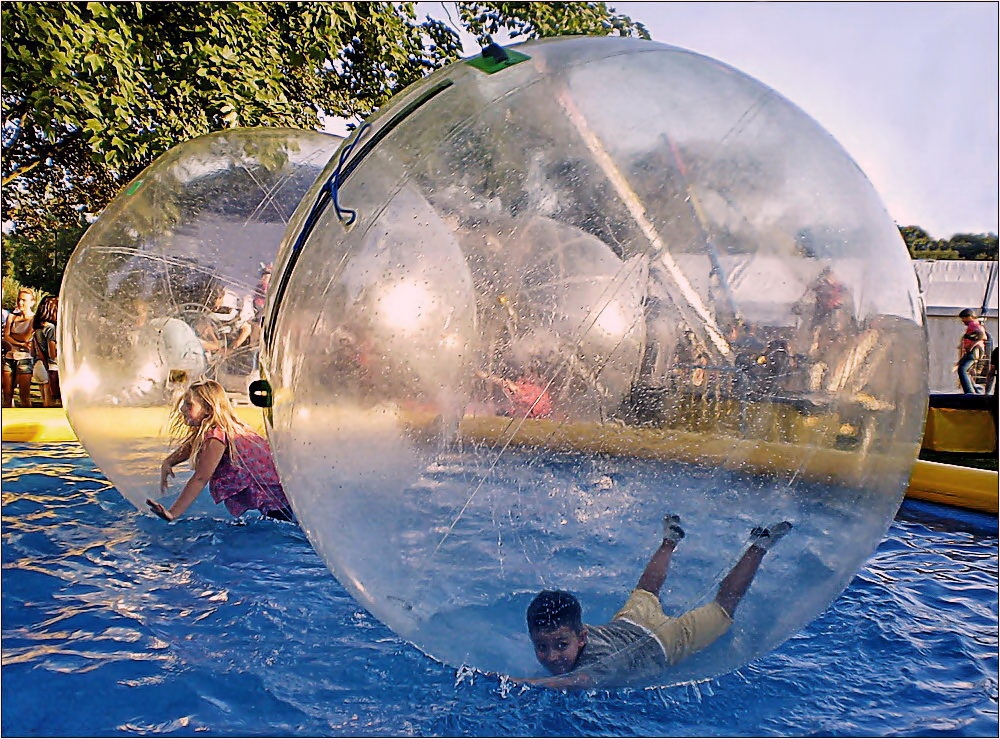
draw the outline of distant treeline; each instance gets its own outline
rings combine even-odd
[[[66,261],[85,228],[80,227],[57,230],[50,233],[48,243],[40,244],[13,234],[3,234],[3,270],[4,274],[3,307],[10,309],[19,285],[31,286],[45,293],[58,294]],[[912,259],[965,260],[998,260],[998,238],[996,233],[975,234],[958,233],[947,239],[933,239],[922,227],[910,225],[898,227]]]
[[[994,233],[977,234],[959,233],[948,239],[934,239],[923,229],[918,226],[898,227],[912,259],[965,260],[998,260],[998,236]]]

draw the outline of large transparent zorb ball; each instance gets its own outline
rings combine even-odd
[[[269,431],[280,473],[304,529],[333,572],[365,607],[400,634],[442,661],[520,676],[541,674],[525,626],[525,607],[542,588],[570,590],[582,601],[586,623],[603,624],[622,606],[661,539],[664,514],[678,514],[685,531],[659,598],[668,617],[710,601],[748,543],[751,528],[789,519],[795,527],[766,557],[728,632],[699,652],[650,674],[610,664],[620,683],[669,684],[723,674],[774,647],[826,608],[880,541],[903,495],[920,436],[926,392],[922,319],[915,277],[899,233],[864,175],[832,138],[796,107],[757,81],[712,59],[657,43],[621,38],[565,38],[516,46],[506,60],[476,59],[452,65],[407,90],[349,139],[295,217],[279,253],[264,340],[264,368],[273,392]]]
[[[112,201],[80,241],[67,266],[61,290],[60,352],[63,400],[73,428],[90,455],[122,494],[144,511],[146,497],[159,497],[159,466],[171,447],[168,419],[170,406],[191,382],[204,378],[217,379],[229,390],[233,403],[245,405],[244,416],[262,427],[260,412],[247,403],[247,384],[256,377],[263,305],[271,269],[285,226],[305,193],[339,145],[340,138],[303,129],[233,129],[206,135],[174,147],[149,166]],[[171,500],[180,490],[187,475],[179,474],[167,496]]]

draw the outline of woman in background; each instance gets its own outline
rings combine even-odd
[[[31,353],[35,296],[34,292],[28,288],[21,288],[18,293],[15,311],[8,316],[3,326],[3,341],[4,347],[2,385],[2,397],[3,407],[12,407],[15,383],[19,392],[20,406],[26,408],[31,407],[31,388],[33,361]]]

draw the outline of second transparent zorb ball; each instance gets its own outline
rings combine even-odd
[[[210,378],[222,383],[247,420],[262,427],[260,414],[247,400],[248,383],[258,377],[258,356],[265,294],[282,234],[303,195],[327,163],[340,141],[338,137],[306,130],[252,128],[215,132],[175,146],[147,167],[109,205],[81,239],[67,265],[61,290],[59,355],[64,405],[74,430],[99,467],[125,497],[143,511],[147,497],[159,497],[159,466],[171,447],[168,413],[180,393],[196,380]]]
[[[749,543],[751,529],[788,519],[795,527],[767,556],[725,635],[656,675],[623,675],[620,683],[665,684],[705,678],[733,669],[774,647],[826,608],[881,539],[902,497],[919,441],[926,390],[922,319],[914,273],[896,227],[861,171],[828,133],[780,95],[729,66],[681,49],[630,38],[566,38],[521,44],[496,57],[458,62],[405,91],[350,138],[300,208],[282,245],[269,295],[263,367],[272,391],[269,432],[283,482],[312,544],[358,601],[405,638],[448,663],[521,676],[540,675],[525,624],[525,608],[540,589],[564,589],[579,597],[586,623],[603,624],[622,606],[660,542],[664,515],[677,514],[685,530],[658,601],[669,618],[709,601]]]

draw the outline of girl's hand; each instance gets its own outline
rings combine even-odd
[[[166,508],[161,504],[151,499],[147,499],[146,502],[152,512],[165,521],[170,522],[174,520],[174,518]]]
[[[168,484],[168,478],[175,476],[171,465],[166,461],[164,461],[161,466],[160,483],[160,490],[161,494],[166,491]]]

